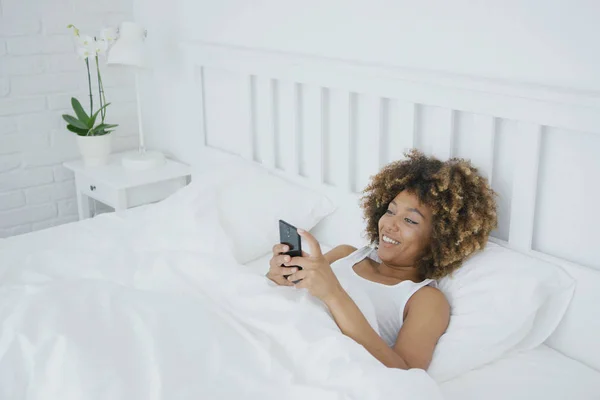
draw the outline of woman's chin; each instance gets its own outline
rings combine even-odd
[[[388,260],[394,256],[398,251],[398,246],[400,245],[395,245],[387,243],[380,241],[378,248],[378,254],[379,258],[383,261]]]

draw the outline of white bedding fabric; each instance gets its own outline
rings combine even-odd
[[[0,399],[312,399],[440,399],[441,395],[435,382],[422,370],[405,371],[385,368],[358,344],[341,333],[324,307],[304,291],[286,287],[277,287],[265,278],[232,261],[232,256],[224,251],[226,239],[210,212],[200,216],[201,227],[169,224],[171,211],[162,207],[149,207],[123,216],[112,214],[0,242]],[[214,210],[207,202],[201,209]]]
[[[465,374],[441,385],[446,400],[563,400],[567,399],[586,400],[600,400],[600,372],[594,370],[577,361],[567,357],[545,345],[541,345],[535,349],[519,353],[514,353],[483,367]]]

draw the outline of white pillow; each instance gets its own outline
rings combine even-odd
[[[557,327],[567,308],[574,292],[575,281],[560,267],[489,242],[483,251],[471,257],[452,276],[441,279],[438,283],[440,290],[445,293],[451,306],[451,320],[446,333],[439,339],[428,373],[439,382],[446,381],[497,359],[509,352],[534,348],[544,342]]]
[[[231,243],[233,255],[238,262],[245,264],[263,255],[271,250],[273,245],[279,242],[278,220],[282,219],[299,228],[309,230],[326,216],[335,210],[335,206],[325,195],[289,182],[272,174],[266,169],[257,164],[232,156],[219,158],[216,162],[198,167],[193,171],[192,184],[197,192],[212,191],[216,193],[218,206],[217,210],[221,224]]]

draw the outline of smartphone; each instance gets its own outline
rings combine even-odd
[[[290,224],[282,220],[279,220],[280,243],[288,245],[290,251],[283,253],[292,257],[298,257],[302,256],[301,242],[301,238],[297,231],[297,228]],[[295,266],[297,268],[300,270],[303,268],[299,266]],[[285,279],[290,275],[284,275]],[[293,281],[296,283],[300,281]],[[290,268],[294,266],[289,266]]]

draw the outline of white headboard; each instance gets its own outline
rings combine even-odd
[[[196,42],[183,44],[192,85],[197,89],[198,134],[203,135],[205,145],[234,153],[263,164],[290,177],[306,179],[315,184],[348,194],[358,192],[382,165],[401,157],[406,148],[416,147],[443,160],[455,156],[471,159],[499,194],[499,227],[493,235],[497,241],[513,248],[561,263],[565,260],[600,270],[600,252],[598,248],[600,217],[595,209],[600,190],[591,184],[594,178],[600,184],[600,98],[598,94],[492,81],[470,77],[395,68],[327,58]]]

